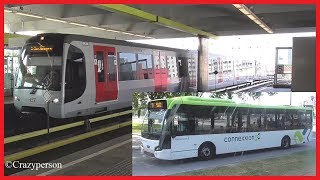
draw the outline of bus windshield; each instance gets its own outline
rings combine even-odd
[[[163,109],[159,109],[161,110],[149,110],[148,114],[145,117],[143,121],[142,129],[142,133],[153,134],[159,134],[160,136],[164,122],[165,115],[167,111],[168,110]]]

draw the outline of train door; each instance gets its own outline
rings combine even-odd
[[[99,46],[94,46],[94,67],[95,71],[96,91],[96,102],[99,102],[115,100],[118,98],[118,89],[117,68],[117,62],[115,56],[115,48],[113,47]]]
[[[168,80],[168,72],[167,68],[165,52],[157,51],[156,50],[153,54],[154,64],[154,73],[155,91],[158,92],[165,91],[167,90]]]

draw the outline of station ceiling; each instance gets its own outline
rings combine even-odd
[[[213,36],[243,35],[256,34],[267,34],[267,32],[255,23],[231,4],[221,5],[197,5],[193,4],[187,5],[130,5],[119,8],[109,8],[102,5],[55,5],[5,5],[5,15],[4,19],[5,27],[5,32],[11,33],[25,31],[31,31],[78,34],[100,37],[128,40],[150,38],[168,38],[191,37],[197,36],[197,33]],[[247,4],[246,6],[259,18],[272,29],[274,33],[307,32],[315,31],[316,24],[315,5],[255,5]],[[155,17],[157,21],[148,19]],[[161,17],[165,22],[159,22]]]

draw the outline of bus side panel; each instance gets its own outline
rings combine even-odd
[[[179,149],[181,151],[172,150],[172,156],[175,160],[175,157],[183,158],[194,157],[198,156],[197,152],[199,147],[205,142],[212,142],[216,147],[216,154],[220,154],[253,150],[268,148],[279,147],[281,146],[281,141],[284,136],[289,136],[291,140],[291,145],[299,144],[311,141],[311,129],[304,130],[301,129],[297,130],[291,130],[275,131],[255,132],[239,133],[217,134],[199,135],[195,135],[189,136],[188,142],[184,144],[195,145],[194,148],[190,148],[184,151]]]

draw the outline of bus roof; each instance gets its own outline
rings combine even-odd
[[[194,96],[179,96],[181,97],[177,97],[165,99],[160,99],[162,100],[166,100],[167,102],[167,109],[172,109],[175,104],[186,104],[191,105],[210,106],[228,106],[239,107],[258,108],[262,108],[279,109],[283,109],[302,110],[312,110],[312,108],[308,107],[288,106],[287,105],[277,106],[256,105],[241,103],[237,103],[234,101],[229,99],[213,98],[206,98]],[[158,100],[154,100],[152,101],[156,101]]]

